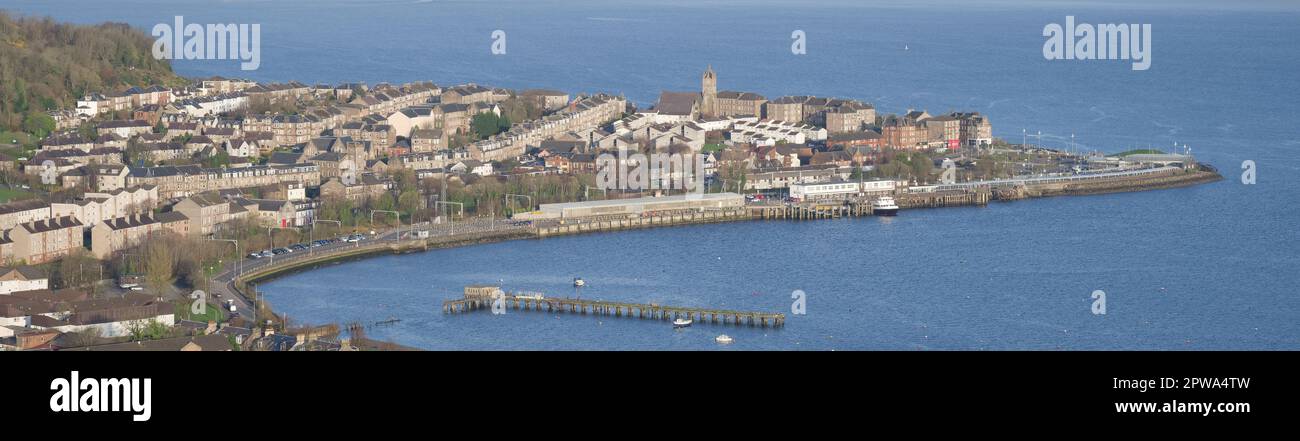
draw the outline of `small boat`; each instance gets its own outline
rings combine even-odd
[[[716,337],[715,341],[720,344],[728,344],[733,343],[734,339],[727,335],[723,334]]]
[[[581,287],[585,286],[585,281],[581,278],[575,278],[572,284],[576,287]]]
[[[892,197],[888,196],[881,196],[872,203],[872,214],[879,216],[896,216],[899,210],[899,208]]]
[[[693,322],[694,321],[690,319],[679,318],[674,320],[673,325],[676,328],[690,327]]]

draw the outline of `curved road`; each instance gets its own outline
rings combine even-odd
[[[467,221],[438,224],[425,223],[382,231],[359,242],[337,242],[277,256],[253,259],[241,255],[239,260],[227,264],[213,279],[211,296],[225,309],[228,301],[233,301],[237,312],[242,313],[252,310],[251,299],[247,299],[234,288],[234,280],[238,275],[277,264],[346,251],[369,245],[411,239],[412,231],[427,230],[431,237],[452,237],[462,235],[470,235],[496,231],[515,231],[529,229],[531,225],[493,218],[473,218]],[[240,250],[247,253],[252,251]]]

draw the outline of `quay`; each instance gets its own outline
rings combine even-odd
[[[765,327],[780,327],[784,325],[785,315],[781,313],[770,313],[687,307],[566,298],[557,298],[534,295],[515,295],[503,293],[497,286],[473,285],[465,287],[465,294],[462,299],[448,300],[443,303],[443,314],[463,313],[483,309],[491,309],[496,301],[498,308],[526,311],[566,312],[572,314],[595,315],[669,321],[684,318],[701,323],[743,325]]]
[[[696,199],[673,197],[653,199],[616,200],[571,204],[549,204],[558,211],[546,214],[547,203],[537,212],[515,215],[527,223],[481,218],[440,225],[423,226],[431,234],[418,238],[403,238],[399,231],[414,231],[415,227],[391,230],[364,244],[284,257],[230,264],[215,279],[215,294],[229,294],[241,310],[248,310],[257,296],[254,284],[286,273],[340,261],[384,254],[397,254],[517,239],[542,239],[558,236],[686,225],[761,220],[798,220],[831,219],[872,215],[870,197],[861,196],[848,199],[792,203],[776,202],[747,202],[742,195],[734,194],[712,194]],[[898,205],[904,209],[986,205],[993,201],[1010,201],[1045,197],[1098,194],[1183,187],[1222,180],[1222,176],[1214,168],[1199,163],[1194,167],[1158,167],[1116,172],[1014,179],[916,187],[892,193]],[[782,326],[783,315],[569,299],[506,298],[508,305],[517,309],[527,308],[590,314],[630,315],[668,320],[678,316],[728,323],[755,323],[760,326]],[[451,314],[491,306],[490,299],[469,297],[444,303],[444,311]]]

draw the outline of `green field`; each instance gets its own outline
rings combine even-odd
[[[16,200],[28,199],[35,196],[30,191],[14,188],[6,188],[0,187],[0,203],[5,203]]]
[[[191,310],[191,304],[189,300],[175,303],[175,314],[177,320],[188,320],[200,322],[207,322],[211,320],[220,323],[225,321],[225,311],[219,306],[211,304],[206,305],[206,310],[204,314],[193,314]]]
[[[0,144],[13,144],[31,147],[35,147],[35,140],[29,134],[5,130],[0,130]]]

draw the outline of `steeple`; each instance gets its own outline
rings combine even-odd
[[[718,113],[716,100],[717,92],[717,78],[715,72],[709,64],[702,76],[701,105],[700,111],[702,115],[710,117],[716,117]]]

